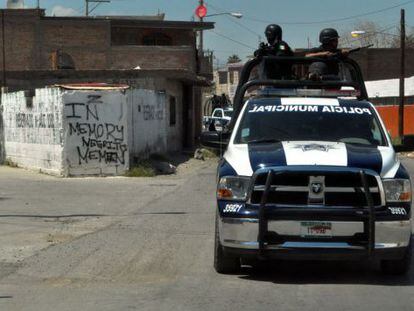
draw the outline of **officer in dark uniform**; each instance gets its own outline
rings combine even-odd
[[[282,29],[279,25],[271,24],[266,27],[265,32],[266,38],[268,42],[267,44],[261,43],[258,50],[256,50],[254,54],[256,57],[261,56],[293,56],[293,52],[289,46],[286,42],[282,40]]]
[[[265,32],[266,37],[268,44],[261,43],[258,50],[255,51],[254,55],[255,57],[268,56],[292,56],[294,55],[291,49],[287,43],[282,40],[282,29],[279,25],[271,24],[266,27]],[[269,60],[261,62],[260,75],[262,78],[273,79],[280,79],[289,78],[291,75],[291,65],[284,65],[276,64]]]
[[[308,50],[305,56],[308,57],[317,57],[331,59],[326,62],[318,62],[312,63],[309,69],[310,77],[311,78],[323,76],[339,79],[339,69],[338,60],[348,56],[349,51],[347,50],[338,49],[338,43],[339,35],[336,29],[331,28],[327,28],[320,31],[319,40],[322,46]]]
[[[211,100],[212,104],[212,111],[217,108],[221,108],[221,99],[218,95],[214,94]]]

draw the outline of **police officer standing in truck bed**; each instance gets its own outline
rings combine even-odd
[[[268,56],[293,56],[293,52],[289,46],[286,42],[282,40],[282,28],[278,25],[274,24],[270,24],[265,28],[265,33],[268,43],[261,43],[258,50],[255,51],[254,55],[255,57]],[[291,66],[285,65],[275,64],[268,60],[261,62],[260,71],[260,75],[262,78],[273,79],[288,79],[291,75]]]
[[[309,69],[310,77],[321,76],[325,76],[338,77],[339,73],[338,59],[348,56],[348,50],[338,49],[338,42],[339,36],[337,30],[331,28],[327,28],[320,31],[319,40],[322,46],[308,50],[305,57],[331,58],[331,60],[326,62],[316,62],[312,64]]]

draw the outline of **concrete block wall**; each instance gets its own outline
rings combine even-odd
[[[133,88],[127,92],[128,96],[129,136],[130,155],[132,160],[139,158],[145,157],[152,153],[162,153],[178,151],[182,149],[184,136],[183,135],[183,88],[181,82],[160,79],[156,81],[157,90],[138,88]],[[170,100],[175,100],[175,124],[170,124],[171,111]]]
[[[72,90],[74,91],[65,90],[62,95],[64,127],[64,152],[65,156],[64,171],[64,175],[70,176],[93,175],[122,175],[129,167],[129,159],[127,114],[128,110],[127,103],[127,96],[125,92],[120,90],[88,91]]]
[[[63,160],[63,149],[62,94],[60,89],[37,89],[34,97],[24,92],[8,93],[2,95],[2,101],[4,132],[4,139],[5,159],[20,166],[40,170],[48,173],[60,175],[62,170]]]
[[[129,120],[130,146],[130,151],[134,159],[148,156],[151,153],[162,153],[167,151],[166,102],[167,97],[165,91],[158,91],[142,89],[131,89],[128,93]]]
[[[161,153],[180,150],[182,146],[183,133],[182,120],[182,90],[180,83],[165,82],[163,90],[135,89],[125,90],[104,90],[100,91],[86,90],[68,90],[57,88],[37,89],[34,98],[26,92],[7,93],[2,95],[4,134],[4,151],[6,159],[21,167],[38,170],[55,175],[66,176],[121,175],[130,168],[130,159],[147,156],[152,153]],[[176,124],[170,125],[169,101],[172,96],[176,100]]]

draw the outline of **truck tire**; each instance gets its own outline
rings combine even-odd
[[[412,253],[412,244],[410,243],[406,250],[406,251],[403,258],[402,259],[394,260],[382,260],[381,263],[381,269],[384,274],[393,275],[401,275],[405,274],[410,270]]]
[[[214,267],[216,271],[221,274],[227,274],[234,273],[239,271],[241,266],[240,263],[240,258],[226,254],[224,253],[223,248],[220,242],[218,226],[218,219],[219,217],[216,213],[215,231],[215,235],[214,256]]]

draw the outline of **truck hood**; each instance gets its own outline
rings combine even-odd
[[[398,170],[400,163],[391,147],[376,146],[368,146],[335,142],[313,141],[300,141],[271,143],[229,145],[224,157],[239,175],[246,176],[250,176],[258,169],[267,167],[278,166],[304,165],[311,166],[337,166],[370,169],[378,173],[381,177],[388,178],[393,178]]]

